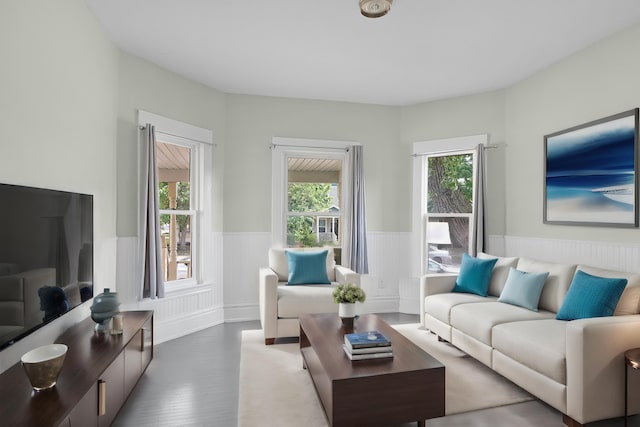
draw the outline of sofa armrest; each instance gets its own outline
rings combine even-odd
[[[440,274],[433,273],[431,274],[422,275],[420,282],[420,322],[423,327],[424,325],[424,318],[425,314],[424,305],[424,301],[427,296],[435,294],[451,292],[455,286],[456,280],[459,274],[453,273],[444,273]]]
[[[277,303],[278,281],[278,276],[271,268],[259,268],[259,297],[260,317],[262,328],[266,339],[276,338],[277,334]]]
[[[355,272],[348,268],[340,265],[336,265],[335,267],[336,281],[339,283],[351,283],[357,286],[360,286],[360,274]]]
[[[624,395],[625,391],[624,372],[624,352],[630,349],[640,347],[640,315],[626,315],[575,320],[567,323],[566,336],[567,396],[567,415],[580,423],[586,423],[597,420],[622,416],[624,412]],[[638,393],[631,391],[632,396]]]
[[[0,325],[8,327],[12,326],[5,332],[9,332],[16,328],[25,327],[24,316],[23,287],[23,279],[14,275],[10,276],[0,276]]]
[[[0,301],[13,301],[22,304],[22,318],[15,321],[26,327],[32,327],[42,322],[44,313],[40,309],[40,299],[38,293],[39,288],[45,286],[55,286],[56,276],[56,270],[53,268],[39,268],[7,276],[0,276]]]
[[[43,321],[44,312],[40,310],[41,306],[38,291],[42,286],[56,286],[56,268],[39,268],[16,274],[24,279],[25,326],[35,326]]]

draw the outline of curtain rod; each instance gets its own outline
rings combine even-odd
[[[156,129],[154,133],[162,135],[175,137],[184,139],[189,140],[195,142],[207,144],[212,146],[217,147],[217,144],[212,142],[204,141],[183,136],[157,130]],[[147,127],[145,126],[139,125],[139,130],[143,130]]]
[[[413,157],[421,157],[423,156],[434,155],[452,153],[458,153],[461,151],[471,151],[476,149],[474,148],[470,148],[468,149],[463,149],[449,150],[441,151],[426,153],[415,153],[410,156]],[[497,145],[486,145],[488,146],[483,146],[483,150],[494,149],[496,149],[500,147]]]
[[[331,150],[343,150],[347,152],[349,151],[349,147],[339,148],[341,147],[327,147],[305,146],[289,145],[285,144],[270,144],[268,149],[272,149],[277,147],[281,147],[302,148],[316,149]]]

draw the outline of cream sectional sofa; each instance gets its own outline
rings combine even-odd
[[[492,270],[488,296],[451,292],[456,284],[457,274],[429,274],[421,278],[420,306],[421,324],[442,340],[446,340],[561,412],[565,423],[571,426],[577,426],[594,421],[623,416],[625,405],[624,351],[640,346],[640,275],[577,265],[544,262],[526,258],[512,258],[500,257]],[[556,318],[577,269],[596,276],[627,279],[627,284],[612,316],[563,321]],[[539,299],[538,312],[498,301],[511,267],[524,272],[549,272]],[[486,254],[479,254],[478,258],[495,258]],[[634,406],[629,412],[639,412]]]
[[[274,344],[276,338],[293,337],[299,337],[299,315],[304,314],[327,313],[338,313],[338,304],[333,302],[332,295],[335,286],[339,283],[352,283],[360,287],[360,275],[349,269],[335,264],[333,249],[329,248],[270,248],[269,253],[269,267],[259,268],[259,294],[260,318],[266,345]],[[326,261],[327,276],[332,284],[287,285],[289,273],[286,250],[313,252],[326,249],[328,251]]]

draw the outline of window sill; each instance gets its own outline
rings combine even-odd
[[[178,283],[180,282],[165,284],[165,297],[175,296],[190,293],[203,290],[210,288],[211,283],[198,283],[194,281],[191,281],[187,283]]]

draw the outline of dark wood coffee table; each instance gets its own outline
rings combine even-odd
[[[373,314],[362,315],[354,321],[354,332],[378,330],[392,341],[394,357],[390,359],[379,359],[356,361],[349,360],[342,348],[345,332],[336,313],[300,316],[300,346],[304,367],[308,370],[331,426],[385,426],[408,422],[417,421],[419,426],[424,426],[426,419],[445,416],[445,368],[442,364]]]

